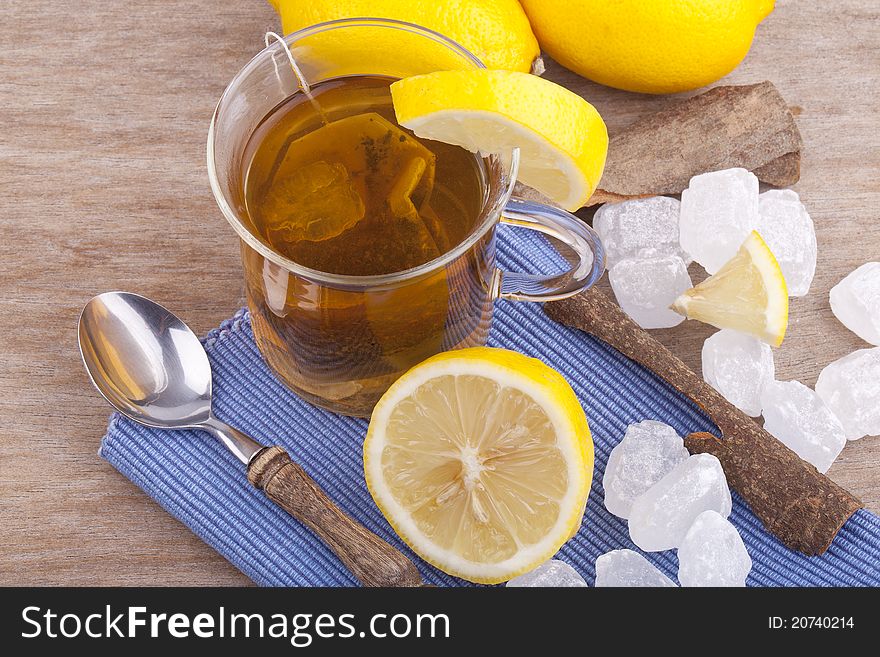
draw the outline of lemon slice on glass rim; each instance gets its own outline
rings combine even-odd
[[[508,71],[479,69],[442,71],[405,78],[394,82],[390,87],[396,117],[399,123],[421,137],[457,145],[473,152],[505,154],[519,147],[521,156],[518,178],[567,210],[575,210],[583,206],[597,187],[603,171],[608,147],[608,137],[605,123],[594,107],[580,96],[559,85],[531,74]]]
[[[752,231],[740,247],[736,254],[714,274],[696,286],[686,291],[676,299],[671,308],[685,317],[698,320],[720,328],[732,329],[748,334],[777,347],[782,343],[787,329],[788,319],[788,289],[781,269],[771,250],[757,231]]]
[[[425,560],[449,574],[479,583],[499,583],[532,569],[553,556],[580,527],[592,478],[593,445],[586,417],[572,389],[559,373],[537,360],[508,350],[480,347],[441,353],[412,368],[391,387],[375,407],[363,448],[366,483],[378,507],[401,538]]]

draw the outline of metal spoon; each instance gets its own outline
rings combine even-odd
[[[127,417],[146,426],[168,429],[200,429],[219,439],[246,466],[248,480],[299,521],[306,525],[326,543],[363,585],[370,586],[421,586],[421,578],[414,564],[404,555],[341,511],[281,446],[265,447],[239,430],[217,419],[211,412],[212,379],[210,364],[201,342],[182,320],[159,304],[139,295],[122,292],[109,292],[94,297],[84,306],[79,323],[79,344],[85,366],[94,385],[110,404]]]

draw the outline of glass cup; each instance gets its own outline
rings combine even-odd
[[[604,250],[594,230],[568,212],[534,202],[511,198],[519,160],[519,152],[483,157],[484,204],[474,229],[460,244],[431,261],[407,270],[386,275],[352,276],[315,271],[280,255],[253,228],[244,201],[245,145],[262,119],[281,102],[302,90],[286,48],[308,85],[348,75],[381,75],[398,78],[444,69],[484,68],[477,58],[447,37],[418,26],[393,20],[345,19],[316,25],[292,34],[262,50],[234,77],[219,100],[208,131],[207,162],[211,187],[221,211],[240,238],[246,292],[256,344],[271,369],[294,392],[315,405],[347,415],[368,416],[383,393],[402,373],[431,355],[446,350],[481,345],[487,341],[494,300],[545,301],[569,297],[594,284],[604,271]],[[565,272],[545,276],[503,271],[495,266],[496,229],[500,223],[524,227],[553,237],[572,268]],[[417,51],[419,56],[402,56]]]

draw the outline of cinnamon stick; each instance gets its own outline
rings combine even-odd
[[[731,487],[740,493],[766,528],[787,546],[808,555],[823,554],[843,524],[862,505],[859,500],[804,461],[729,402],[661,344],[642,329],[602,292],[593,288],[571,298],[545,304],[547,315],[565,325],[582,330],[600,339],[661,377],[704,410],[720,430],[721,438],[705,433],[693,433],[686,437],[685,445],[693,453],[710,453],[719,458]]]
[[[643,196],[677,194],[686,188],[691,177],[706,172],[740,166],[754,172],[761,181],[776,186],[790,186],[799,180],[802,142],[795,120],[785,101],[772,83],[766,81],[758,84],[739,86],[719,86],[641,120],[611,138],[605,170],[599,186],[587,204],[592,205]]]

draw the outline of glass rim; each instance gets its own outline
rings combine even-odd
[[[215,200],[223,215],[242,241],[269,261],[292,273],[316,282],[342,288],[356,288],[373,287],[397,283],[429,274],[461,257],[495,225],[512,193],[519,166],[519,149],[512,149],[509,163],[499,162],[502,171],[508,169],[508,181],[493,204],[491,193],[482,212],[484,216],[481,223],[461,242],[450,250],[427,262],[405,270],[385,274],[361,276],[329,273],[307,267],[288,258],[272,249],[249,230],[230,206],[219,184],[215,162],[214,139],[215,128],[222,105],[229,97],[235,84],[269,57],[282,50],[281,42],[275,41],[260,51],[234,75],[225,88],[215,107],[208,130],[207,151],[207,164],[209,181]],[[449,48],[472,62],[478,68],[487,68],[473,53],[443,34],[413,23],[392,19],[361,17],[354,17],[323,22],[296,31],[282,38],[288,48],[297,41],[312,35],[345,27],[383,27],[401,30],[424,36]],[[486,182],[491,191],[491,179]],[[490,157],[501,157],[493,153]]]

